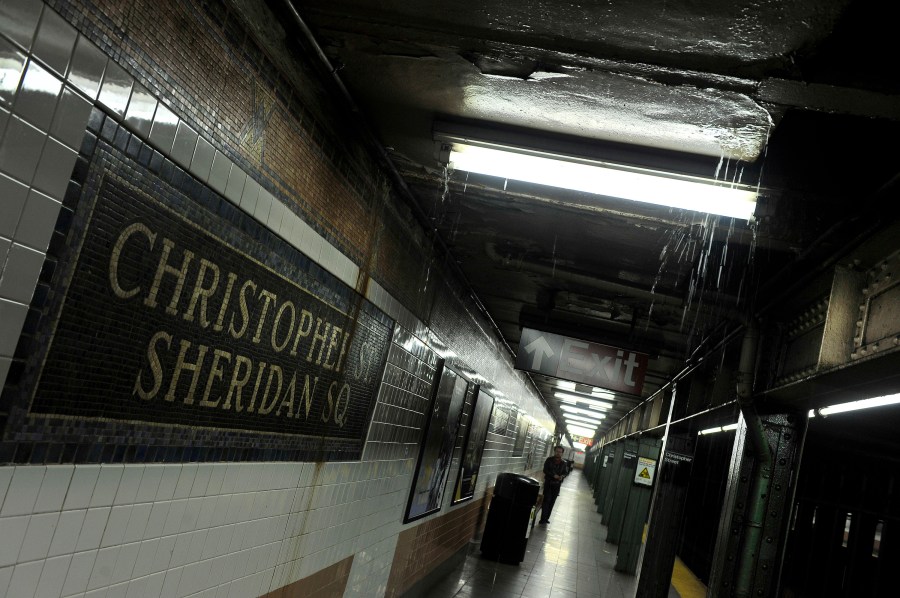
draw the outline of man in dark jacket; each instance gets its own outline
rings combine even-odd
[[[549,518],[560,491],[561,484],[568,472],[568,464],[562,458],[564,451],[563,446],[556,446],[554,450],[555,455],[550,457],[545,460],[543,468],[544,478],[544,488],[540,524],[545,524],[549,522]]]

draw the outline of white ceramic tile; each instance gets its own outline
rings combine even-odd
[[[38,513],[61,510],[70,481],[74,471],[74,465],[53,465],[47,467],[42,483],[39,495],[34,508],[34,513]]]
[[[90,502],[100,471],[100,465],[76,465],[65,499],[63,508],[67,510],[72,509],[83,509],[89,506]]]
[[[46,469],[44,466],[16,466],[0,513],[0,517],[30,514],[35,504]]]
[[[170,535],[159,539],[157,550],[152,569],[155,572],[163,571],[170,568],[171,554],[178,536]]]
[[[166,572],[165,578],[160,595],[168,597],[177,595],[177,591],[182,573],[183,568],[180,567],[175,569],[171,569]]]
[[[164,584],[166,573],[164,572],[160,572],[147,576],[144,588],[143,598],[158,598],[162,596],[162,589]]]
[[[0,355],[13,356],[28,309],[26,305],[0,298]]]
[[[28,529],[18,557],[19,562],[25,562],[39,559],[43,559],[47,557],[53,536],[60,515],[57,511],[56,513],[45,513],[32,516],[29,522]]]
[[[8,593],[10,597],[23,598],[33,598],[35,594],[42,570],[45,561],[33,561],[35,562],[24,563],[16,565],[9,586]]]
[[[30,184],[38,165],[46,136],[41,131],[13,114],[9,120],[4,136],[0,145],[0,169],[14,178],[26,184]]]
[[[40,20],[43,3],[30,0],[7,0],[0,3],[0,33],[4,34],[27,50],[31,48],[33,39]]]
[[[165,524],[163,528],[162,535],[165,536],[178,533],[180,529],[182,520],[187,506],[187,499],[178,499],[172,501],[170,503]]]
[[[213,465],[208,463],[202,463],[198,465],[189,496],[194,497],[200,497],[206,495],[213,469]]]
[[[44,253],[14,242],[8,252],[7,261],[0,280],[0,298],[26,304],[30,302],[44,259]]]
[[[181,465],[164,465],[162,477],[159,484],[159,489],[157,495],[156,500],[168,500],[172,499],[181,473]]]
[[[64,511],[60,513],[49,549],[48,556],[53,557],[74,552],[82,527],[87,511],[83,509],[69,511]]]
[[[100,549],[97,553],[95,562],[90,575],[87,586],[87,590],[94,590],[110,584],[118,555],[121,548],[117,546]]]
[[[20,182],[13,179],[5,175],[0,174],[0,209],[0,235],[9,239],[13,238],[18,222],[26,204],[28,193],[28,187]]]
[[[315,231],[311,229],[308,234],[304,234],[303,244],[301,248],[301,251],[313,260],[318,263],[325,243],[326,243],[325,239]]]
[[[77,152],[67,147],[53,138],[49,138],[46,142],[33,180],[33,186],[51,197],[60,201],[64,198],[65,192],[72,174],[77,157]]]
[[[76,544],[76,551],[94,550],[99,548],[110,513],[111,507],[98,507],[88,509]]]
[[[240,204],[246,182],[248,178],[246,173],[235,163],[231,170],[224,194],[227,199],[236,205]]]
[[[101,588],[95,590],[96,594],[86,593],[84,598],[127,598],[128,582],[124,582],[115,585],[111,585],[107,588]]]
[[[13,112],[43,132],[48,132],[50,128],[62,88],[62,81],[38,63],[34,61],[29,61],[16,96]]]
[[[207,182],[209,178],[212,165],[216,152],[213,146],[201,136],[198,139],[191,162],[190,168],[190,172],[203,182]]]
[[[266,190],[261,188],[257,202],[252,215],[253,215],[256,220],[263,223],[267,222],[274,200],[272,194]]]
[[[208,180],[209,186],[219,193],[224,194],[233,164],[229,158],[216,149]]]
[[[126,126],[136,133],[143,139],[148,140],[157,105],[157,100],[150,92],[139,83],[135,83],[133,87],[127,110],[125,116],[125,122]]]
[[[17,561],[19,552],[25,537],[30,519],[30,516],[25,515],[0,518],[0,538],[4,538],[0,545],[0,567],[14,565]]]
[[[187,169],[189,168],[197,145],[198,133],[184,121],[180,121],[178,125],[171,153],[171,158],[178,164]]]
[[[76,150],[80,148],[92,106],[90,102],[67,86],[63,91],[57,106],[50,129],[50,134],[72,149]]]
[[[99,475],[90,502],[90,507],[109,506],[113,504],[124,469],[124,465],[108,464],[101,465]]]
[[[144,577],[153,573],[153,565],[160,541],[158,538],[141,542],[134,570],[132,574],[134,578]]]
[[[83,36],[79,36],[75,46],[70,68],[67,78],[76,88],[80,90],[92,100],[96,99],[108,59],[93,43]]]
[[[129,505],[134,503],[140,486],[140,482],[144,472],[144,465],[126,465],[123,470],[121,479],[118,485],[118,489],[114,500],[114,504],[119,505]]]
[[[14,568],[14,566],[9,566],[5,567],[0,567],[0,596],[6,596],[10,595],[7,592]]]
[[[151,510],[145,530],[144,538],[153,538],[161,536],[168,517],[168,513],[171,505],[171,501],[159,501],[152,504]]]
[[[123,545],[117,556],[115,567],[112,574],[111,583],[116,584],[129,580],[133,571],[139,551],[140,543],[133,543]]]
[[[77,35],[75,29],[53,10],[45,9],[42,16],[32,48],[33,55],[40,59],[62,77],[66,74]]]
[[[113,61],[109,61],[106,69],[98,98],[99,102],[111,111],[115,115],[120,118],[124,117],[129,101],[134,81],[130,75],[120,66]]]
[[[195,530],[203,502],[202,498],[188,498],[179,529],[180,532],[190,532]]]
[[[134,500],[138,503],[155,501],[162,478],[165,465],[160,465],[151,464],[144,467],[137,493]]]
[[[88,581],[96,560],[97,550],[89,550],[91,551],[79,552],[74,554],[70,563],[63,586],[62,596],[69,596],[84,592],[87,588]]]
[[[19,220],[15,235],[15,240],[31,248],[42,252],[46,251],[53,232],[61,205],[60,202],[35,189],[31,189],[28,195],[26,204]]]
[[[105,527],[100,545],[101,549],[121,544],[124,537],[131,514],[132,508],[131,504],[126,506],[114,506],[111,510]]]
[[[166,155],[170,154],[172,149],[179,120],[177,116],[163,104],[159,103],[156,108],[149,136],[149,142]]]
[[[178,482],[175,488],[173,497],[176,499],[188,497],[198,469],[198,464],[194,463],[186,463],[181,466],[181,470]]]
[[[254,214],[259,195],[261,188],[259,183],[250,177],[248,177],[245,183],[243,191],[239,205],[243,210],[249,214]]]
[[[0,36],[0,60],[4,65],[4,76],[0,78],[0,107],[4,106],[11,107],[23,73],[27,62],[27,57],[18,48]],[[2,129],[0,129],[0,137],[2,137]]]

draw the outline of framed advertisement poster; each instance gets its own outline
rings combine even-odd
[[[452,502],[454,504],[470,499],[474,496],[475,488],[494,403],[493,397],[483,391],[479,391],[476,396],[473,411],[465,441]]]
[[[435,386],[432,397],[431,406],[420,445],[420,450],[404,521],[406,523],[420,518],[437,511],[441,508],[442,500],[453,452],[454,443],[459,431],[459,421],[465,399],[468,383],[463,377],[441,364],[438,369],[439,382]]]
[[[519,457],[523,456],[525,446],[528,435],[530,431],[530,422],[523,412],[518,412],[516,420],[516,432],[512,455],[514,457]]]

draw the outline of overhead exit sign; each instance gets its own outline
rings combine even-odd
[[[649,359],[647,355],[623,349],[523,327],[515,368],[628,394],[639,395],[642,390]]]

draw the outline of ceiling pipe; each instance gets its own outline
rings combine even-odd
[[[370,146],[374,148],[383,167],[388,171],[390,178],[416,219],[425,231],[431,232],[431,236],[445,256],[451,255],[448,247],[437,231],[429,226],[429,219],[417,201],[382,144],[374,134],[356,103],[333,66],[291,0],[284,0],[284,5],[301,34],[307,46],[312,49],[344,100],[359,122],[361,132]],[[515,360],[515,354],[486,308],[472,290],[472,286],[455,260],[444,260],[469,291],[469,297],[483,316],[487,319],[495,334],[510,356]],[[532,387],[549,414],[553,415],[553,410],[532,380],[528,378],[532,382]]]

